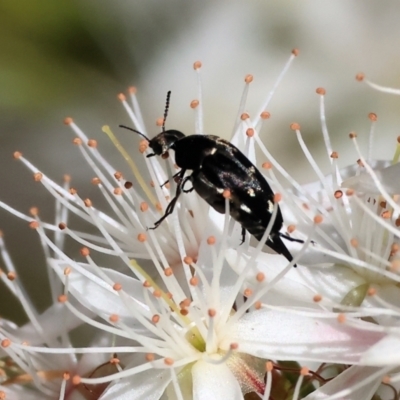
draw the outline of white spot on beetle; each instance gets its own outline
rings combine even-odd
[[[247,192],[250,197],[255,197],[255,193],[253,189],[251,187]]]
[[[217,147],[216,149],[215,147],[211,149],[210,154],[212,155],[217,151]]]
[[[250,214],[251,214],[251,209],[247,206],[245,204],[241,204],[240,207],[242,210]]]
[[[274,207],[274,203],[270,200],[268,200],[268,212],[271,213],[273,212]]]

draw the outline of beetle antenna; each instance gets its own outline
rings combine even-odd
[[[165,124],[169,109],[170,99],[171,95],[171,91],[168,91],[167,93],[165,109],[164,114],[163,120],[162,131],[163,133],[165,130]]]
[[[148,141],[150,142],[150,140],[147,136],[140,132],[134,129],[124,125],[119,125],[120,128],[123,128],[134,132],[138,134],[144,138]]]

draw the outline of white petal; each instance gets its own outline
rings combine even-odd
[[[384,338],[373,346],[362,355],[361,360],[361,364],[366,365],[382,366],[389,365],[400,365],[400,337],[395,335],[389,335]]]
[[[269,296],[272,297],[278,294],[287,298],[308,303],[314,305],[313,298],[315,294],[319,294],[337,303],[352,289],[366,282],[363,279],[349,268],[336,265],[322,268],[314,268],[305,266],[300,264],[297,268],[291,268],[282,279],[277,282],[271,290]],[[287,261],[280,255],[261,253],[257,258],[253,268],[248,271],[248,281],[255,281],[256,273],[260,271],[264,273],[269,282],[287,266]],[[254,249],[249,249],[249,255],[243,255],[240,260],[237,259],[238,255],[237,251],[230,249],[226,252],[226,259],[234,271],[238,274],[242,273],[251,254]]]
[[[216,400],[243,400],[243,395],[238,382],[228,367],[224,364],[215,365],[201,360],[194,364],[192,368],[193,386],[193,400],[207,400],[211,399]]]
[[[82,324],[82,321],[70,312],[65,306],[60,303],[56,303],[51,306],[43,313],[39,315],[37,319],[45,334],[46,339],[54,340],[62,334],[64,334]],[[44,342],[43,338],[37,331],[32,323],[27,323],[18,329],[14,334],[23,341],[24,340],[29,340],[30,345],[37,345]],[[83,308],[79,310],[88,314]]]
[[[132,315],[128,308],[124,303],[118,293],[110,285],[97,275],[97,269],[85,264],[79,264],[85,268],[85,275],[73,270],[69,277],[69,291],[80,303],[96,314],[101,315],[117,314],[126,323],[134,323]],[[147,312],[148,308],[143,297],[143,288],[141,283],[137,280],[113,270],[102,268],[102,272],[107,275],[112,282],[117,282],[121,284],[124,291],[130,295],[129,299],[134,303],[132,307],[140,307],[143,311]],[[61,261],[55,260],[49,260],[51,265],[64,283],[65,281],[65,276],[63,271],[67,264]]]
[[[305,317],[288,312],[269,311],[262,309],[245,314],[237,323],[231,327],[219,347],[228,349],[231,343],[239,343],[239,351],[263,358],[272,359],[288,360],[351,363],[357,363],[362,353],[382,338],[382,334],[365,330],[361,331],[339,323],[337,320]]]
[[[355,384],[369,377],[370,375],[379,370],[378,368],[368,367],[352,366],[332,380],[320,388],[303,399],[304,400],[322,400],[342,391],[348,389],[350,393],[337,398],[337,400],[370,400],[381,383],[382,376],[372,379],[360,388],[352,392],[351,387]]]
[[[391,195],[400,194],[400,181],[398,178],[400,175],[400,162],[380,170],[375,171],[376,175],[386,191]],[[370,175],[366,173],[364,173],[358,176],[354,176],[344,180],[341,187],[350,188],[360,192],[374,194],[380,194],[380,193]]]
[[[171,379],[171,374],[168,369],[158,370],[152,369],[117,381],[107,388],[100,398],[99,400],[112,400],[116,399],[121,400],[159,400],[165,390]]]

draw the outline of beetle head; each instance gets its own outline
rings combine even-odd
[[[168,130],[160,133],[155,137],[149,141],[149,147],[155,152],[146,157],[157,155],[162,155],[166,153],[170,148],[174,148],[175,142],[186,136],[183,133],[177,130]]]
[[[175,130],[165,130],[165,123],[168,113],[171,91],[168,91],[167,95],[165,108],[163,121],[162,126],[162,132],[160,133],[152,139],[150,139],[142,133],[132,128],[122,125],[120,127],[130,130],[138,134],[144,138],[149,142],[149,146],[155,153],[148,154],[147,157],[151,157],[157,155],[165,155],[170,148],[174,148],[175,142],[181,139],[186,136],[182,132]]]

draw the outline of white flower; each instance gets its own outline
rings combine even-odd
[[[304,196],[307,190],[314,193],[314,199],[322,204],[317,206],[327,219],[325,226],[321,224],[321,232],[316,242],[323,241],[328,250],[322,253],[321,262],[333,261],[333,266],[323,268],[323,275],[315,272],[312,278],[307,272],[301,276],[294,277],[297,283],[303,282],[309,289],[319,293],[319,301],[324,302],[326,307],[334,307],[358,313],[374,323],[373,330],[390,333],[365,352],[360,360],[360,366],[352,366],[313,393],[307,396],[306,400],[363,399],[372,399],[376,393],[382,399],[390,399],[400,390],[400,362],[399,351],[400,347],[399,268],[400,207],[399,202],[400,187],[399,138],[392,161],[371,161],[376,114],[369,114],[372,124],[370,135],[369,153],[366,161],[359,149],[354,132],[350,135],[359,157],[358,166],[350,167],[339,171],[335,168],[334,173],[329,178],[321,178],[319,185],[310,186],[300,193]],[[365,79],[367,84],[376,89],[387,93],[400,94],[398,90],[379,86]],[[323,131],[328,133],[322,117]],[[360,73],[356,79],[363,80],[364,76]],[[328,155],[331,150],[327,139]],[[312,264],[311,258],[308,263]]]
[[[270,233],[277,207],[262,239],[255,249],[248,240],[240,247],[240,227],[229,218],[229,197],[225,199],[226,211],[224,216],[211,209],[194,193],[185,194],[173,214],[155,230],[148,229],[162,215],[175,191],[173,155],[163,163],[156,157],[144,158],[154,185],[154,190],[143,179],[129,154],[120,145],[108,127],[103,129],[112,139],[131,167],[135,181],[129,182],[107,162],[97,149],[97,143],[86,136],[70,118],[67,123],[79,137],[74,141],[97,176],[93,180],[109,205],[111,212],[106,213],[97,209],[95,200],[81,198],[77,190],[56,184],[19,153],[15,154],[63,207],[96,229],[96,233],[82,232],[69,227],[67,212],[61,214],[56,224],[43,223],[36,212],[30,218],[1,203],[2,207],[29,221],[31,227],[37,230],[48,255],[48,264],[63,284],[56,297],[67,310],[83,323],[97,330],[102,345],[93,344],[88,348],[43,347],[21,344],[24,338],[19,335],[13,337],[8,330],[1,331],[4,349],[46,359],[45,354],[73,355],[83,353],[89,358],[91,367],[82,374],[76,364],[68,371],[74,384],[97,389],[101,399],[129,398],[134,399],[152,398],[203,399],[242,399],[244,393],[255,392],[265,399],[269,398],[272,381],[272,360],[293,360],[306,364],[313,362],[358,364],[364,352],[384,337],[384,333],[369,322],[360,321],[359,317],[370,316],[373,311],[358,310],[352,314],[338,314],[332,305],[341,303],[334,298],[327,304],[317,298],[324,272],[311,269],[302,265],[292,268],[295,262],[318,254],[348,260],[349,256],[327,249],[327,243],[338,249],[332,240],[320,241],[324,236],[318,211],[310,219],[311,210],[306,210],[299,224],[299,235],[303,235],[304,243],[292,247],[296,258],[290,263],[281,255],[262,253],[263,244]],[[246,84],[232,140],[255,163],[255,142],[265,152],[272,163],[276,164],[257,135],[263,119],[269,116],[265,109],[272,95],[272,90],[253,121],[244,110],[251,76],[246,76]],[[135,96],[132,90],[132,107],[120,97],[136,129],[146,134]],[[285,193],[281,208],[289,210],[300,196],[285,191],[272,174],[271,183],[275,191]],[[199,99],[191,102],[196,114],[195,133],[203,134],[201,89]],[[79,253],[66,254],[60,244],[67,235],[83,247]],[[116,372],[104,371],[94,354],[113,360]],[[299,398],[302,381],[308,373],[307,367],[301,373],[294,390],[294,399]],[[65,378],[59,392],[61,398],[68,397]],[[146,155],[147,143],[141,142],[139,150]],[[276,87],[296,53],[295,51],[278,80]],[[47,233],[50,229],[58,233],[53,241]],[[29,374],[34,379],[36,366]],[[162,185],[167,179],[172,187]],[[288,225],[287,230],[291,233],[295,228]],[[110,384],[103,394],[103,385]],[[332,275],[338,281],[336,269]]]

